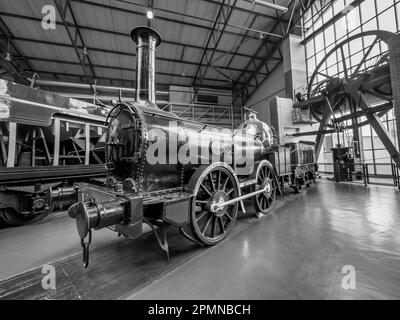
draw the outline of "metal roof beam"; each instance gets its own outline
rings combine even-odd
[[[28,38],[16,37],[15,36],[10,38],[14,40],[33,43],[43,44],[51,46],[60,46],[74,49],[72,45],[64,43],[52,42],[44,40]],[[124,52],[99,48],[91,47],[87,47],[88,52],[89,51],[112,54],[128,56],[133,58],[137,55],[133,52]],[[157,57],[157,60],[175,63],[180,63],[190,65],[198,65],[198,63],[192,61],[180,60],[173,59],[169,58]],[[242,72],[242,69],[232,67],[228,68],[224,66],[213,66],[215,67],[226,70],[238,72]],[[84,47],[78,46],[79,49],[83,49]],[[253,72],[251,71],[245,71],[248,72]],[[0,38],[2,37],[0,34]]]
[[[30,71],[34,70],[29,62],[21,52],[16,44],[12,41],[13,35],[12,33],[1,17],[0,18],[0,30],[4,35],[7,42],[7,46],[10,45],[13,47],[15,52],[21,57],[23,62],[24,62]],[[8,62],[6,61],[2,61],[1,66],[17,80],[22,83],[29,84],[29,82],[24,78],[23,73],[25,69],[20,63],[16,64],[15,61]],[[5,47],[5,52],[7,49]],[[6,54],[7,52],[3,53]]]
[[[126,33],[115,31],[92,27],[80,25],[80,30],[90,31],[126,37],[130,39],[130,35]],[[29,20],[41,23],[42,19],[29,16],[22,15],[0,11],[0,16],[11,17],[17,19],[22,19]],[[186,43],[180,43],[175,41],[165,40],[163,38],[163,43],[190,48],[201,50],[205,47]],[[217,49],[216,52],[223,54],[229,54],[233,55],[232,51],[227,50]],[[251,58],[255,56],[241,53],[236,53],[237,56],[247,58]],[[254,58],[261,61],[264,58],[260,57]],[[57,25],[63,25],[63,22],[56,22]],[[67,22],[71,28],[73,25]],[[208,50],[212,50],[211,48]]]
[[[214,21],[209,19],[184,13],[166,9],[153,7],[154,10],[158,12],[164,12],[170,14],[181,16],[186,18],[198,20],[209,23],[214,23]],[[251,31],[257,34],[262,33],[263,33],[263,31],[254,29],[250,30],[249,29],[242,26],[237,25],[228,23],[227,26],[232,28],[244,30]],[[145,5],[134,3],[129,3],[136,6],[142,7],[147,9],[147,6]],[[257,36],[252,36],[247,33],[245,37],[256,39],[258,39]],[[253,12],[255,18],[259,17],[259,14],[257,12]],[[116,0],[117,2],[126,3],[128,2],[125,0]],[[274,19],[272,15],[267,18]],[[243,35],[241,34],[233,34],[237,36]],[[223,22],[222,22],[218,22],[216,23],[223,24]]]
[[[228,5],[225,13],[224,7],[226,0],[222,0],[216,17],[205,47],[194,77],[192,86],[195,87],[199,74],[200,76],[200,81],[196,87],[201,87],[202,81],[206,74],[214,56],[216,51],[215,51],[219,44],[226,28],[228,22],[233,12],[235,5],[236,7],[237,0],[233,0],[233,2],[231,5],[231,0],[227,0]],[[213,40],[213,48],[210,55],[207,59],[206,54],[207,54],[207,50],[211,43],[211,40]],[[209,61],[206,64],[203,74],[201,72],[202,63],[205,58]],[[221,29],[218,28],[220,20],[224,22]],[[193,102],[197,95],[198,91],[197,88],[193,97]],[[231,78],[231,82],[233,82]]]
[[[230,1],[228,0],[222,0],[222,1],[219,6],[216,17],[213,23],[213,25],[211,29],[205,46],[202,53],[201,58],[198,64],[197,63],[197,67],[192,85],[194,88],[196,80],[204,59],[207,53],[208,48],[214,35],[214,32],[218,25],[217,23],[223,13],[223,8],[225,1]]]
[[[229,66],[231,65],[233,60],[241,47],[241,46],[245,40],[245,36],[243,35],[240,40],[239,43],[234,50],[234,54],[231,57],[227,65],[227,67],[231,67]],[[255,22],[257,18],[257,16],[254,16],[251,23],[250,22],[249,28],[253,28],[252,27]],[[244,33],[246,34],[250,31],[248,30]]]
[[[104,77],[98,76],[97,79],[99,80],[103,80],[111,82],[117,81],[125,83],[129,86],[133,88],[134,88],[134,81],[130,79],[125,79],[110,77]],[[80,79],[83,75],[60,72],[59,72],[40,70],[36,71],[39,72],[43,74],[54,75],[54,76],[59,75],[71,77],[75,77]],[[229,91],[233,88],[225,86],[203,85],[202,89],[208,88],[212,89],[225,90],[229,90]],[[170,83],[157,82],[156,85],[159,86],[169,86],[172,84]],[[101,85],[101,83],[98,84]],[[41,79],[44,80],[46,79]]]
[[[239,11],[244,13],[251,14],[262,17],[270,19],[276,19],[276,17],[275,16],[264,13],[256,12],[255,11],[240,7],[236,7],[235,10]],[[219,4],[218,1],[214,0],[201,0],[201,1],[215,4]],[[289,21],[285,20],[283,21],[287,22]]]
[[[300,15],[295,19],[293,18],[293,14],[295,11],[297,3],[302,0],[292,0],[288,7],[290,8],[292,5],[291,21],[288,25],[287,30],[283,38],[270,49],[265,59],[254,71],[251,75],[246,81],[246,85],[241,89],[247,90],[252,80],[259,75],[259,73],[263,66],[267,64],[273,56],[275,52],[279,50],[284,41],[288,38],[289,35],[296,26],[298,22],[302,19],[303,15],[308,11],[317,0],[309,0],[305,6],[306,10],[302,9]],[[264,44],[260,46],[256,53],[256,56],[261,50]],[[261,84],[267,79],[269,75],[266,75],[260,83]],[[244,76],[244,72],[237,79],[238,82]],[[271,31],[272,33],[279,22],[278,20]],[[252,62],[251,60],[245,69],[248,69]],[[255,88],[250,94],[250,95],[254,92]],[[238,99],[235,97],[234,102]]]
[[[46,58],[36,57],[32,57],[26,56],[26,58],[32,61],[37,61],[53,63],[65,64],[74,65],[80,65],[80,63],[78,62],[71,61],[57,60]],[[118,70],[131,72],[135,70],[132,69],[123,67],[106,65],[92,64],[93,68],[98,68],[114,70]],[[156,71],[156,74],[165,76],[169,76],[181,78],[188,78],[186,79],[194,78],[194,76],[178,74],[174,73],[169,73]],[[208,81],[227,82],[226,80],[210,78],[204,78],[204,80]],[[210,66],[210,68],[214,69],[225,77],[227,77],[225,74],[215,68]]]
[[[250,59],[250,60],[239,76],[236,80],[238,82],[240,82],[240,80],[245,74],[244,70],[249,71],[251,66],[254,64],[254,59]],[[252,73],[251,77],[246,81],[247,85],[252,79],[255,73],[255,71],[250,72]],[[264,45],[265,47],[265,43],[263,43],[258,49],[256,53],[257,55],[262,49]],[[277,26],[279,24],[278,20],[274,25],[271,30],[274,30]],[[246,84],[244,90],[247,91],[247,87]],[[261,66],[264,65],[264,60],[261,65]],[[268,61],[267,59],[265,63],[269,62]],[[268,56],[270,56],[269,53]],[[255,68],[256,70],[258,69],[256,68]],[[268,74],[267,75],[268,77]],[[242,89],[243,91],[243,88]]]
[[[275,30],[278,25],[281,27],[282,36],[283,36],[281,40],[278,42],[279,46],[282,44],[285,39],[285,29],[280,18],[280,17],[284,15],[285,14],[281,14],[281,15],[276,17],[276,21],[270,30],[271,34]],[[266,47],[266,41],[263,41],[261,45],[258,48],[255,54],[256,57],[265,45]],[[292,4],[293,6],[292,11],[293,13],[296,7],[297,0],[293,0],[289,3],[288,7],[289,9]],[[245,70],[249,70],[249,67],[253,64],[255,59],[252,58],[248,63],[245,69]],[[246,73],[242,72],[237,80],[239,81],[245,74]],[[261,65],[262,66],[263,64],[269,62],[266,58]],[[267,55],[269,60],[273,56],[269,54],[268,54]],[[276,51],[273,47],[274,52]],[[252,79],[248,80],[251,81]],[[289,24],[288,27],[289,29]]]
[[[138,11],[130,9],[122,8],[102,3],[96,3],[91,1],[83,0],[68,0],[70,1],[84,4],[94,6],[100,7],[105,9],[118,11],[122,12],[136,15],[145,16],[145,12]],[[187,26],[197,28],[204,29],[210,31],[211,29],[207,26],[191,22],[186,22],[158,15],[156,18],[162,21],[170,22]],[[243,34],[230,31],[227,31],[226,33],[235,36],[239,36]],[[246,36],[254,39],[258,37],[249,35]],[[154,8],[155,11],[160,9]],[[133,4],[135,3],[130,3]],[[208,21],[211,22],[213,21]]]
[[[85,44],[81,35],[79,27],[77,23],[70,4],[69,0],[53,0],[60,15],[66,31],[75,51],[77,57],[84,72],[87,81],[92,89],[93,93],[95,93],[95,89],[93,85],[93,78],[96,78],[93,68],[91,64],[90,59],[87,53],[87,48]],[[75,30],[75,36],[70,24],[65,20],[69,9],[69,11],[74,23],[73,27]],[[82,56],[78,46],[78,39],[80,40],[81,46],[83,49],[83,54]],[[88,71],[84,62],[86,56],[87,58],[89,67]]]

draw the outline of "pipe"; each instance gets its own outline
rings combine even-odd
[[[137,102],[150,105],[156,109],[155,76],[155,48],[161,44],[161,36],[154,30],[148,27],[140,26],[135,28],[131,32],[131,37],[137,45],[136,80],[136,91],[135,93]]]
[[[227,26],[235,28],[252,32],[259,34],[259,35],[263,35],[277,37],[282,38],[285,36],[278,34],[272,33],[264,31],[261,31],[256,29],[245,27],[240,26],[232,24],[227,24]]]
[[[250,2],[274,9],[282,12],[285,13],[289,10],[287,9],[289,8],[282,6],[272,3],[267,2],[263,0],[249,0]]]
[[[67,88],[89,89],[90,89],[90,84],[80,83],[65,82],[49,80],[45,80],[35,79],[35,84],[46,86],[66,87]],[[132,88],[122,87],[113,86],[95,85],[95,88],[98,90],[105,91],[109,91],[114,92],[112,91],[132,92],[136,92],[136,89]],[[169,91],[157,91],[156,93],[160,95],[169,95]],[[62,94],[66,94],[68,93],[64,93]]]
[[[70,93],[60,92],[56,92],[57,95],[80,100],[89,100],[93,101],[93,95],[82,94]],[[117,95],[113,96],[109,96],[97,95],[96,94],[95,99],[99,101],[118,101],[119,97]],[[126,102],[131,102],[135,101],[135,98],[126,97],[122,97],[121,101]],[[159,104],[169,104],[170,102],[166,100],[157,100],[156,103]]]

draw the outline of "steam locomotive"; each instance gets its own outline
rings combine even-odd
[[[83,250],[84,267],[89,265],[89,246],[92,240],[92,230],[108,228],[132,240],[141,236],[143,223],[148,224],[152,229],[161,248],[169,258],[167,228],[172,225],[178,228],[183,236],[197,244],[209,246],[217,244],[226,238],[232,230],[240,207],[245,213],[244,200],[251,199],[256,211],[261,214],[266,214],[274,208],[277,193],[282,194],[282,187],[287,183],[296,189],[313,179],[315,172],[315,159],[307,159],[307,172],[301,172],[299,164],[292,164],[291,158],[295,159],[295,152],[302,157],[303,153],[297,149],[298,145],[288,146],[275,146],[271,129],[253,115],[237,130],[229,130],[193,121],[184,120],[173,114],[158,108],[155,101],[155,49],[162,42],[159,33],[147,27],[135,27],[130,35],[137,46],[137,62],[135,102],[117,104],[107,117],[108,132],[106,142],[106,166],[108,174],[106,187],[83,183],[76,185],[76,203],[69,208],[69,216],[75,219]]]

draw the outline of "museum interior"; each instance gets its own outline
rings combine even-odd
[[[398,300],[400,294],[400,0],[0,0],[0,300]]]

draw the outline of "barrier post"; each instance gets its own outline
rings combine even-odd
[[[367,179],[366,168],[366,164],[362,164],[363,176],[364,184],[366,188],[368,185]]]

